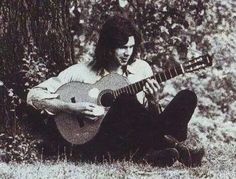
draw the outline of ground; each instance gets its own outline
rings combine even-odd
[[[60,178],[58,179],[67,178],[102,178],[100,179],[109,178],[131,178],[135,179],[148,178],[187,178],[185,179],[194,178],[236,178],[236,173],[235,146],[229,144],[227,145],[219,145],[213,144],[208,146],[207,145],[206,155],[204,159],[201,167],[194,168],[190,168],[184,167],[181,163],[177,162],[171,167],[164,168],[152,167],[147,164],[136,164],[132,162],[128,161],[105,162],[101,164],[77,163],[72,163],[65,161],[58,161],[53,163],[49,161],[47,162],[39,162],[32,164],[28,164],[20,163],[22,164],[12,163],[8,164],[4,163],[0,163],[0,178],[36,178],[34,179],[43,178]]]

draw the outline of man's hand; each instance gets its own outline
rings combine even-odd
[[[149,102],[150,101],[157,102],[159,99],[159,95],[158,90],[160,90],[160,86],[156,80],[152,79],[147,79],[145,84],[143,88],[143,90],[145,94],[145,95]]]
[[[83,116],[88,119],[96,121],[99,117],[103,116],[105,111],[103,106],[99,106],[93,103],[85,102],[80,102],[76,103],[70,103],[68,106],[69,111],[72,113],[78,114]]]

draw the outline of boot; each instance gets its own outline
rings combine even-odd
[[[179,155],[178,151],[174,148],[165,148],[167,149],[159,150],[154,150],[150,151],[146,154],[144,158],[146,162],[153,166],[164,167],[171,166],[179,159]]]
[[[201,162],[204,155],[205,155],[205,151],[204,148],[195,149],[191,149],[182,143],[181,143],[176,139],[173,137],[169,135],[166,135],[164,136],[166,140],[169,144],[170,146],[176,148],[179,153],[179,162],[183,163],[185,166],[190,167],[194,167],[201,166]]]

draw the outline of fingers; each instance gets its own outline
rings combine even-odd
[[[83,111],[82,113],[85,115],[93,117],[97,116],[96,117],[104,115],[105,110],[104,107],[93,104],[94,105],[87,105]]]
[[[99,119],[99,116],[96,116],[92,114],[84,114],[84,118],[87,119],[94,121],[95,121]]]
[[[92,112],[93,110],[97,105],[96,104],[84,102],[83,104],[82,102],[82,110],[80,111],[84,112],[88,111]]]
[[[95,116],[96,117],[85,117],[88,119],[94,121],[98,120],[99,118]]]
[[[105,113],[103,111],[99,111],[95,109],[96,110],[88,111],[87,111],[82,112],[86,115],[90,116],[94,116],[98,117],[103,115]]]
[[[145,93],[146,94],[153,94],[154,92],[154,91],[148,83],[145,83],[143,90]]]
[[[84,111],[83,114],[85,118],[95,121],[98,119],[99,119],[99,117],[103,116],[105,111],[103,107],[99,106],[94,107],[92,110],[90,110]]]
[[[97,116],[92,112],[94,111],[84,111],[83,114],[87,116],[93,117]]]
[[[160,88],[160,86],[156,80],[152,79],[147,79],[147,80],[143,89],[143,91],[147,94],[153,95],[157,93]]]
[[[161,88],[159,84],[156,80],[152,79],[148,79],[147,82],[151,87],[151,88],[155,89],[156,87],[156,91],[160,90]]]
[[[147,79],[147,80],[144,86],[143,90],[147,99],[153,101],[157,101],[159,100],[159,96],[158,92],[160,88],[160,86],[156,80],[152,79]]]
[[[92,103],[89,103],[85,105],[85,111],[93,111],[93,109],[98,105],[96,105]]]

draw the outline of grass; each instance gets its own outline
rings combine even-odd
[[[56,178],[60,179],[69,178],[96,178],[100,179],[109,178],[132,178],[136,179],[147,178],[187,178],[185,179],[194,178],[219,178],[223,179],[232,178],[236,178],[236,150],[235,145],[229,144],[208,144],[206,148],[206,155],[204,159],[201,167],[193,168],[189,168],[182,165],[181,163],[177,162],[171,167],[161,168],[151,166],[147,164],[137,164],[130,161],[126,161],[106,162],[98,164],[88,163],[72,163],[65,160],[61,161],[51,162],[52,161],[42,162],[38,161],[38,162],[32,164],[20,163],[0,163],[0,178],[6,179],[11,178],[20,178],[18,179],[27,178],[33,179],[46,178]]]

